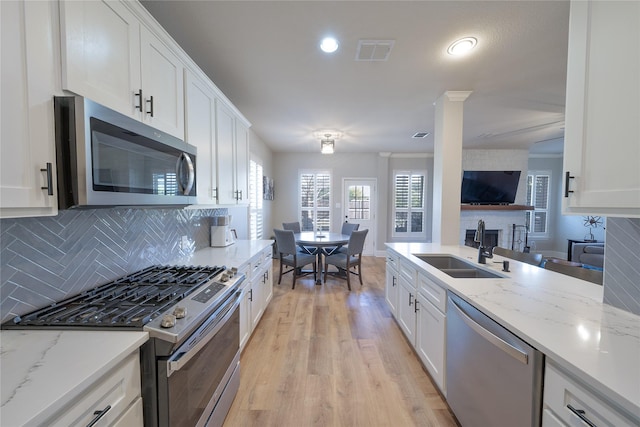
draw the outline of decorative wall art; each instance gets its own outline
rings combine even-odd
[[[274,200],[274,183],[273,179],[266,176],[263,176],[263,199],[266,200]]]

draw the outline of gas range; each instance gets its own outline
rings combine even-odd
[[[209,313],[230,293],[238,287],[244,276],[238,275],[236,268],[228,269],[223,266],[206,267],[196,266],[152,266],[147,268],[22,316],[18,316],[1,326],[6,329],[52,328],[67,329],[131,329],[148,331],[150,335],[175,343],[188,333]]]

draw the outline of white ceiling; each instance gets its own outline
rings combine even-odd
[[[447,90],[471,90],[473,94],[464,102],[464,148],[525,148],[537,153],[561,152],[563,135],[569,5],[567,1],[173,1],[146,1],[141,2],[247,118],[255,132],[275,151],[319,153],[320,144],[313,134],[327,128],[343,133],[336,143],[336,152],[433,152],[434,102]],[[386,62],[355,61],[358,42],[363,39],[383,39],[396,41]],[[477,48],[466,58],[454,58],[445,53],[450,42],[465,35],[478,38]],[[340,48],[329,56],[318,49],[321,38],[329,33],[339,39]],[[432,133],[426,139],[411,139],[420,130]]]

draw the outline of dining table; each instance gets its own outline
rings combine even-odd
[[[320,231],[308,231],[294,234],[296,244],[303,247],[316,247],[317,267],[318,275],[316,279],[316,285],[320,285],[323,271],[322,257],[324,252],[323,249],[330,248],[338,248],[344,245],[348,244],[350,236],[345,234]]]

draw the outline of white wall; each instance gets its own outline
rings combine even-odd
[[[249,139],[250,143],[250,158],[259,161],[263,167],[263,175],[272,178],[274,177],[273,170],[273,153],[270,149],[257,134],[250,129]],[[273,213],[274,201],[268,200],[263,200],[263,216],[264,232],[263,239],[269,239],[272,234],[270,226]],[[242,235],[246,237],[241,237],[240,231],[238,237],[241,238],[248,238],[248,209],[245,208],[246,214],[245,212],[246,219],[244,223],[247,226]],[[230,210],[229,214],[241,214],[235,213]],[[235,227],[236,223],[234,218],[233,224]]]
[[[332,191],[331,210],[332,219],[331,230],[339,230],[342,222],[342,209],[335,207],[337,202],[341,204],[343,178],[376,178],[378,183],[376,219],[378,223],[378,228],[376,232],[376,251],[384,250],[384,239],[387,225],[384,220],[385,214],[379,213],[387,208],[387,191],[379,189],[388,185],[385,167],[385,160],[376,153],[337,153],[330,155],[325,155],[318,153],[285,153],[279,152],[274,154],[273,161],[274,190],[275,196],[270,225],[264,227],[270,231],[274,228],[282,228],[282,222],[297,221],[298,217],[299,202],[298,197],[298,177],[300,170],[315,169],[330,170],[332,177]]]

